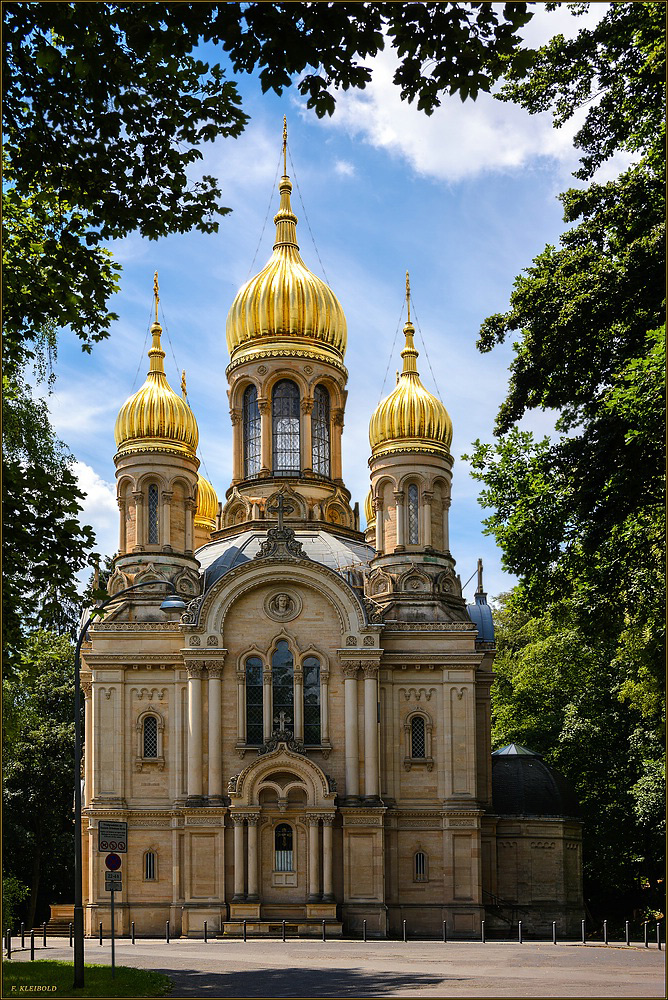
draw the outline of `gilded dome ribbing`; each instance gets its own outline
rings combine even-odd
[[[370,489],[364,500],[364,511],[367,528],[375,524],[376,516],[372,502],[372,494]]]
[[[211,483],[199,473],[198,477],[197,498],[197,507],[194,521],[195,527],[201,527],[210,531],[215,529],[218,510],[218,499],[215,491]]]
[[[260,272],[240,288],[228,313],[226,329],[227,346],[233,363],[263,355],[268,351],[274,355],[322,358],[341,367],[347,343],[347,328],[344,313],[338,300],[330,288],[306,267],[300,256],[296,236],[297,218],[292,211],[290,197],[292,184],[285,173],[278,184],[281,198],[279,210],[274,219],[276,226],[276,239],[271,258]]]
[[[414,346],[414,327],[410,320],[410,311],[404,328],[405,346],[402,352],[403,368],[396,387],[377,407],[370,421],[369,438],[373,457],[388,453],[404,451],[448,454],[453,432],[451,420],[443,403],[423,386],[420,380],[416,365],[418,353]]]
[[[126,454],[136,452],[169,451],[195,459],[198,442],[198,430],[196,421],[188,403],[171,389],[164,371],[164,352],[161,347],[161,327],[157,320],[157,287],[156,283],[156,319],[151,327],[152,345],[148,353],[150,365],[146,380],[142,387],[124,403],[119,412],[115,426],[115,439],[119,454]]]

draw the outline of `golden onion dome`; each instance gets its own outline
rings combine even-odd
[[[195,459],[198,442],[198,427],[194,416],[186,400],[174,392],[167,381],[164,369],[165,354],[161,346],[162,329],[158,321],[158,290],[156,273],[154,285],[155,299],[155,320],[151,327],[152,345],[148,353],[150,364],[146,380],[140,389],[125,402],[119,411],[114,432],[119,454],[156,451],[169,451]]]
[[[290,197],[292,185],[286,171],[285,155],[287,134],[284,125],[284,173],[279,183],[280,207],[275,217],[276,237],[272,255],[263,269],[240,288],[227,316],[226,337],[232,364],[261,356],[272,355],[323,359],[341,368],[347,344],[346,320],[340,303],[330,288],[306,267],[300,256],[296,233],[297,217],[292,211]]]
[[[200,527],[210,531],[215,530],[218,510],[218,499],[215,491],[211,483],[199,473],[198,478],[197,501],[197,507],[194,520],[195,527]]]
[[[367,528],[371,527],[375,523],[376,517],[372,502],[372,494],[370,489],[365,498],[364,505],[364,512]]]
[[[404,327],[405,346],[401,354],[403,361],[403,369],[398,379],[396,387],[377,407],[370,421],[369,438],[373,457],[401,451],[434,453],[448,455],[453,431],[451,420],[443,403],[423,386],[420,380],[416,365],[418,353],[414,346],[414,327],[410,320],[410,288],[407,276],[408,319]]]

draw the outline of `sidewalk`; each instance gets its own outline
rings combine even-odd
[[[210,940],[208,944],[194,940],[138,939],[134,947],[128,939],[116,940],[116,964],[159,970],[174,979],[173,997],[207,996],[224,998],[265,997],[540,997],[553,998],[664,997],[664,953],[654,947],[566,943],[466,942],[336,941],[324,943],[310,940],[266,941]],[[73,960],[67,940],[50,939],[45,948],[35,947],[35,959]],[[86,963],[110,963],[110,942],[91,939],[85,942]],[[20,950],[20,938],[12,940],[12,961],[30,961],[30,949]]]

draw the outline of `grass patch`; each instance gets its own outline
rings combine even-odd
[[[34,996],[67,998],[92,997],[108,998],[121,997],[160,997],[169,993],[174,985],[168,977],[155,971],[121,966],[116,967],[116,976],[112,979],[110,966],[85,964],[84,989],[73,990],[73,964],[69,962],[51,960],[25,961],[4,961],[2,963],[2,997],[8,1000],[14,996]]]

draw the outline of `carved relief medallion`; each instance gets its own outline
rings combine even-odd
[[[275,621],[284,622],[291,620],[298,616],[302,609],[302,603],[301,598],[296,594],[282,591],[273,593],[266,598],[264,604],[264,610],[266,615]]]

